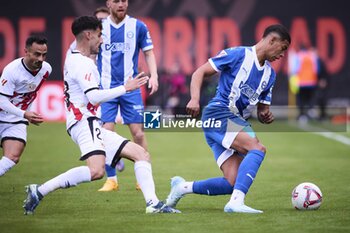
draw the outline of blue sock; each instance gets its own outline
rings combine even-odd
[[[238,174],[236,179],[235,188],[245,193],[245,195],[248,191],[255,178],[259,168],[264,158],[265,154],[264,152],[257,150],[252,150],[247,152],[247,154],[240,165],[238,170]]]
[[[193,186],[193,192],[197,194],[208,195],[221,195],[232,194],[233,190],[233,186],[223,177],[219,177],[215,178],[211,178],[204,180],[198,181],[194,181]]]
[[[116,176],[116,169],[106,164],[105,165],[105,169],[107,177],[111,177]]]

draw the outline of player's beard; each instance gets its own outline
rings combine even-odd
[[[41,61],[37,61],[33,63],[33,70],[37,70],[41,68],[42,67],[42,63],[44,62]]]
[[[101,45],[103,44],[99,43],[98,45],[92,46],[91,44],[90,50],[90,54],[93,55],[97,55],[99,52],[101,48]]]
[[[91,52],[91,54],[96,55],[99,53],[100,47],[99,45],[96,49],[95,47]]]
[[[119,11],[114,12],[112,13],[114,18],[115,19],[117,23],[123,21],[126,16],[126,11],[121,11],[123,12]]]

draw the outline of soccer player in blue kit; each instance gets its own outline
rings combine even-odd
[[[103,42],[100,53],[97,58],[97,63],[99,71],[101,75],[101,88],[108,89],[123,85],[129,76],[135,76],[138,72],[138,59],[140,49],[144,53],[146,62],[150,73],[150,78],[147,85],[150,89],[150,96],[158,90],[158,79],[156,62],[153,50],[153,44],[148,30],[145,24],[141,21],[128,15],[127,16],[128,0],[107,0],[106,4],[110,11],[110,16],[103,20]],[[114,132],[115,123],[119,108],[124,124],[128,124],[134,142],[140,145],[147,150],[147,144],[143,129],[143,115],[144,107],[140,89],[127,93],[123,96],[116,98],[101,105],[101,119],[104,123],[103,127]],[[106,165],[107,181],[99,191],[108,191],[117,190],[118,186],[115,168]]]
[[[165,213],[180,213],[180,211],[167,206],[163,202],[159,200],[155,192],[155,187],[149,153],[139,145],[130,141],[114,132],[102,128],[100,124],[100,120],[97,116],[97,111],[99,104],[122,95],[129,91],[134,90],[147,83],[148,77],[140,73],[133,80],[130,76],[125,84],[117,87],[105,90],[99,89],[99,74],[95,62],[90,58],[94,55],[98,53],[102,42],[102,25],[100,20],[92,16],[81,16],[74,20],[71,28],[76,40],[76,49],[68,51],[64,65],[64,74],[66,122],[67,132],[71,138],[77,145],[81,151],[80,160],[86,162],[86,166],[77,166],[70,169],[51,179],[40,185],[36,184],[31,184],[26,186],[26,190],[27,196],[24,202],[24,214],[33,214],[37,206],[41,203],[43,198],[56,190],[74,187],[82,183],[91,182],[100,179],[104,176],[105,169],[104,168],[105,164],[115,164],[122,157],[130,160],[134,162],[134,170],[136,178],[141,188],[146,204],[146,214]]]
[[[219,177],[189,182],[178,176],[171,178],[171,190],[166,201],[167,206],[175,207],[179,200],[185,195],[191,193],[206,195],[224,195],[231,194],[231,198],[224,208],[224,212],[251,213],[262,213],[263,211],[254,209],[244,204],[245,197],[255,178],[266,152],[265,146],[259,141],[250,125],[246,120],[250,115],[253,106],[257,106],[257,115],[260,122],[268,125],[275,119],[269,108],[272,96],[272,89],[276,79],[276,75],[269,62],[277,60],[283,57],[291,42],[290,36],[286,28],[281,25],[271,25],[264,30],[263,38],[253,47],[235,47],[222,50],[217,56],[210,59],[193,73],[191,83],[191,99],[187,105],[187,112],[193,116],[198,116],[200,109],[199,103],[201,86],[204,77],[213,75],[220,72],[220,77],[216,95],[203,110],[202,121],[213,119],[221,122],[221,127],[217,129],[211,128],[203,128],[206,140],[213,152],[217,164],[223,173],[223,177]]]

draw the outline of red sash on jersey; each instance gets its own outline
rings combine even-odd
[[[45,81],[46,81],[49,76],[49,72],[47,71],[43,76],[41,81],[35,90],[31,92],[25,93],[20,93],[14,92],[12,98],[17,97],[17,96],[22,95],[23,100],[15,105],[17,107],[18,107],[23,110],[27,110],[28,106],[34,101],[37,95],[37,93],[40,88],[44,82]]]

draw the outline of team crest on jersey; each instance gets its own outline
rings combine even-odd
[[[29,85],[28,83],[28,88],[30,91],[34,91],[35,90],[37,86],[34,84],[30,83]]]
[[[133,38],[134,37],[134,33],[132,31],[128,31],[130,32],[126,32],[128,33],[126,34],[129,39]]]

